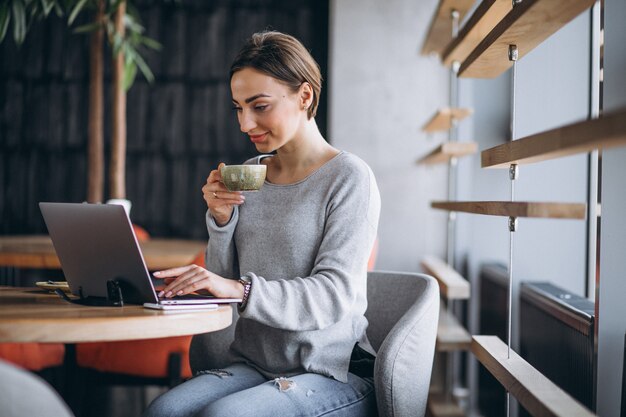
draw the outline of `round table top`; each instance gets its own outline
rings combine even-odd
[[[71,304],[61,299],[58,295],[34,288],[0,287],[0,342],[55,342],[66,343],[135,340],[190,335],[215,331],[228,327],[232,322],[232,309],[230,305],[220,305],[217,310],[171,311],[151,310],[138,305],[127,305],[123,307],[94,307]]]

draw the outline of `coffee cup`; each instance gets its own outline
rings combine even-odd
[[[229,191],[256,191],[260,189],[264,182],[266,174],[267,165],[259,164],[247,164],[243,165],[224,165],[221,169],[222,180],[224,184]]]

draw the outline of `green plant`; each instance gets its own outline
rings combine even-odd
[[[4,39],[12,22],[13,38],[17,46],[22,44],[32,23],[46,17],[54,10],[59,17],[63,15],[65,11],[73,0],[5,0],[0,6],[0,41],[1,43]]]
[[[154,76],[140,53],[142,47],[160,49],[160,44],[154,40],[144,36],[145,29],[139,22],[138,12],[125,0],[4,0],[0,7],[0,42],[4,41],[10,24],[13,29],[13,39],[18,46],[22,44],[31,25],[36,21],[45,19],[54,10],[59,17],[68,16],[68,26],[73,25],[78,15],[87,10],[93,15],[91,23],[74,28],[74,33],[89,33],[91,38],[90,45],[90,80],[89,97],[87,202],[103,202],[104,165],[103,144],[103,53],[104,33],[112,50],[113,70],[112,136],[111,141],[110,198],[125,198],[126,104],[126,92],[134,82],[138,68],[149,82],[153,82]]]
[[[114,17],[120,5],[126,2],[119,0],[106,0],[104,16],[101,21],[94,22],[76,27],[73,33],[84,33],[91,32],[100,27],[104,28],[110,46],[114,57],[121,52],[124,57],[124,72],[123,87],[127,91],[133,83],[138,69],[149,82],[154,81],[154,76],[141,54],[142,47],[158,50],[162,47],[158,42],[144,35],[145,29],[141,24],[137,10],[129,5],[123,17],[124,35],[120,34],[115,28]],[[61,17],[68,16],[68,25],[72,26],[82,11],[94,12],[97,8],[97,0],[6,0],[0,6],[0,43],[4,40],[10,26],[12,27],[13,39],[17,45],[23,44],[27,34],[33,23],[45,19],[54,11],[57,16]]]
[[[95,22],[80,26],[74,29],[74,33],[83,33],[90,32],[102,26],[105,32],[114,57],[121,52],[124,58],[124,89],[128,90],[133,83],[138,68],[149,83],[155,79],[153,74],[140,53],[141,48],[145,47],[156,50],[160,50],[161,46],[158,42],[144,35],[145,29],[141,24],[137,10],[129,4],[123,16],[123,29],[121,34],[115,27],[115,15],[121,5],[127,3],[121,0],[108,1],[102,22]],[[79,13],[86,8],[96,9],[96,2],[92,0],[79,0],[73,7],[67,23],[72,25]]]

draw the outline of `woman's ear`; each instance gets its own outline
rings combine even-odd
[[[308,82],[303,82],[299,89],[299,94],[301,105],[303,110],[307,110],[311,106],[313,99],[314,92],[311,86]]]

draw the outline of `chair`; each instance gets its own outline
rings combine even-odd
[[[41,371],[48,368],[58,367],[63,364],[65,352],[65,346],[60,343],[0,343],[0,358],[15,365],[31,371]]]
[[[42,379],[34,374],[19,368],[5,361],[0,360],[0,404],[2,404],[2,409],[1,413],[3,417],[20,417],[27,416],[50,417],[72,417],[73,415],[68,407],[57,393]]]
[[[368,273],[368,308],[365,314],[369,322],[368,337],[377,354],[374,373],[376,395],[379,415],[385,417],[424,416],[425,412],[433,362],[439,310],[439,288],[435,279],[427,275],[415,273],[373,271]],[[224,367],[227,350],[234,336],[234,325],[222,331],[193,336],[190,350],[190,358],[191,370],[196,371]],[[235,311],[234,321],[238,318]]]

